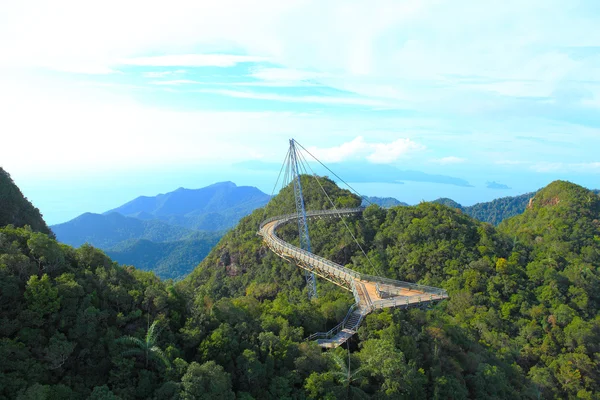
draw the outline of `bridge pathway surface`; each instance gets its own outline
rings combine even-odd
[[[331,348],[337,347],[345,342],[356,333],[360,324],[366,315],[376,309],[392,307],[410,307],[430,303],[448,298],[447,292],[442,289],[379,277],[360,273],[290,244],[278,237],[276,232],[277,228],[298,218],[297,213],[268,219],[261,224],[258,234],[262,236],[264,241],[271,250],[282,258],[295,262],[299,267],[311,272],[353,293],[356,303],[351,308],[343,321],[328,332],[310,335],[309,339],[316,339],[320,347]],[[351,209],[314,211],[307,212],[307,218],[323,218],[340,217],[362,213],[362,208]]]

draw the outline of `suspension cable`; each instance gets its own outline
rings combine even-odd
[[[340,219],[343,223],[353,239],[371,266],[374,270],[376,274],[381,274],[378,268],[374,265],[361,245],[349,227],[344,218],[341,214],[328,194],[325,190],[320,181],[318,177],[310,165],[306,160],[303,155],[299,152],[300,156],[304,161],[308,167],[311,171],[313,176],[317,182],[319,186],[332,206],[334,210],[338,211],[338,215]]]
[[[285,156],[276,181],[272,191],[271,197],[269,201],[270,202],[274,195],[276,189],[282,174],[284,168],[287,164],[288,157],[289,157],[290,150],[289,148]],[[267,210],[267,204],[264,208],[263,215],[263,220],[265,219]]]
[[[357,195],[362,199],[368,203],[373,204],[372,202],[368,200],[365,196],[362,195],[356,190],[346,182],[333,171],[329,168],[323,163],[319,160],[316,157],[300,144],[296,142],[300,147],[316,161],[329,171],[331,173],[342,182],[349,188]]]

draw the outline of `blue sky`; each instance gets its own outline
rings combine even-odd
[[[0,6],[0,105],[4,113],[0,121],[0,163],[51,223],[66,221],[85,211],[102,212],[140,195],[152,195],[182,187],[194,188],[225,180],[258,187],[270,194],[277,171],[264,167],[282,161],[290,138],[295,138],[323,161],[337,165],[339,174],[367,195],[389,195],[410,203],[446,196],[465,204],[535,190],[556,179],[567,179],[589,187],[600,187],[600,5],[595,1],[390,1],[226,1],[105,1],[90,5],[88,1],[14,1]],[[451,177],[469,185],[426,182],[407,171]],[[371,183],[357,176],[351,165],[374,177]],[[382,165],[398,169],[398,179],[380,169]],[[248,160],[264,168],[242,168]]]

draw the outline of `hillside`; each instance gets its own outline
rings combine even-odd
[[[310,227],[313,248],[316,253],[352,268],[389,277],[445,287],[450,294],[450,300],[427,312],[398,310],[370,315],[359,332],[361,347],[353,353],[352,362],[366,368],[361,379],[354,384],[356,390],[375,396],[391,396],[421,398],[595,398],[600,392],[597,378],[600,372],[596,358],[600,341],[600,272],[597,267],[600,250],[596,196],[586,189],[570,184],[558,191],[559,181],[540,191],[535,197],[544,205],[549,197],[563,206],[536,211],[536,203],[521,216],[510,219],[497,230],[449,207],[430,203],[384,210],[371,206],[365,211],[364,218],[346,220],[368,251],[372,266],[360,253],[340,222],[317,220]],[[344,314],[351,297],[327,282],[319,281],[319,299],[313,304],[306,302],[306,292],[291,295],[304,283],[301,273],[266,250],[254,234],[261,219],[283,208],[285,191],[270,203],[265,212],[258,211],[246,218],[224,238],[182,285],[210,299],[256,299],[263,304],[262,310],[277,310],[291,325],[300,324],[306,334],[330,329]],[[314,398],[335,396],[338,382],[327,368],[312,372],[305,382],[305,388]],[[549,252],[554,252],[552,258],[562,263],[561,269],[544,271]],[[290,242],[298,241],[291,226],[279,232]],[[238,323],[223,319],[236,332]],[[563,235],[560,242],[553,234],[560,229]],[[227,364],[228,356],[222,355],[222,362]],[[309,208],[319,206],[308,200]],[[390,362],[390,369],[381,367]]]
[[[408,204],[400,201],[392,197],[386,197],[364,196],[361,206],[367,206],[371,204],[375,204],[381,207],[386,208],[398,206],[408,206]]]
[[[87,245],[77,249],[57,243],[46,235],[19,228],[0,228],[0,360],[0,398],[147,399],[298,399],[345,398],[482,399],[597,398],[600,394],[598,354],[600,350],[600,226],[600,199],[588,190],[566,182],[555,182],[537,193],[529,209],[495,228],[445,205],[429,203],[383,210],[375,205],[367,208],[362,218],[352,217],[345,220],[369,256],[368,262],[339,219],[311,220],[310,231],[314,252],[356,270],[447,288],[450,298],[429,309],[387,310],[370,314],[350,344],[350,355],[344,348],[325,352],[305,339],[312,332],[328,330],[343,318],[353,300],[351,294],[323,280],[318,281],[319,299],[308,301],[302,271],[267,250],[255,232],[263,218],[293,211],[293,189],[287,186],[263,209],[258,209],[230,230],[189,277],[171,287],[148,273],[116,266],[107,256]],[[356,207],[361,200],[324,177],[320,180],[339,207]],[[328,208],[328,203],[311,177],[302,177],[308,209]],[[297,244],[297,227],[292,223],[278,231],[284,239]]]
[[[464,207],[455,201],[451,199],[447,198],[440,198],[438,199],[433,201],[434,203],[441,204],[448,207],[453,208],[462,209],[463,211]]]
[[[204,257],[221,236],[223,231],[232,227],[239,219],[267,202],[270,197],[253,187],[239,187],[231,182],[222,182],[200,189],[193,190],[180,188],[172,192],[151,197],[139,197],[115,209],[102,214],[86,213],[70,221],[51,227],[60,241],[76,247],[88,243],[104,250],[120,263],[133,264],[142,269],[155,271],[161,278],[181,278],[190,272]]]
[[[496,225],[505,220],[516,215],[523,213],[529,201],[536,193],[526,193],[521,195],[512,197],[507,197],[496,199],[490,202],[478,203],[472,206],[464,207],[463,210],[469,215],[476,219]]]
[[[30,226],[33,231],[46,233],[52,235],[51,231],[45,223],[39,210],[30,203],[23,195],[21,191],[14,183],[8,172],[0,167],[0,226],[8,225],[10,224],[17,227],[22,227],[26,225]]]
[[[193,232],[186,239],[173,241],[159,242],[143,239],[125,241],[106,250],[106,254],[118,263],[126,265],[133,265],[138,268],[146,271],[150,270],[163,279],[179,279],[185,276],[198,265],[218,242],[223,234],[219,232]]]
[[[484,202],[465,207],[451,199],[445,198],[441,198],[434,201],[434,202],[445,205],[449,207],[459,209],[475,219],[497,225],[504,220],[519,214],[523,213],[529,201],[536,193],[527,193],[522,195],[511,197],[506,197],[493,200],[489,202]]]
[[[188,189],[180,188],[172,192],[151,197],[141,196],[121,206],[106,212],[105,214],[116,212],[126,216],[135,217],[141,219],[158,219],[173,224],[196,230],[205,230],[218,231],[227,229],[235,225],[240,218],[248,214],[255,209],[264,205],[268,202],[270,197],[254,187],[238,186],[231,182],[221,182],[199,189]]]

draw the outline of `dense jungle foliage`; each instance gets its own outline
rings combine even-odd
[[[101,252],[87,245],[75,250],[29,228],[3,227],[0,235],[0,398],[37,399],[69,398],[80,399],[300,399],[311,398],[452,399],[480,398],[499,399],[577,398],[594,399],[600,397],[600,198],[586,189],[566,182],[555,182],[538,193],[524,214],[503,222],[498,228],[475,220],[457,210],[433,203],[384,210],[376,206],[367,207],[362,218],[313,220],[310,225],[312,247],[316,253],[360,271],[446,288],[451,298],[430,309],[387,310],[370,314],[348,347],[325,352],[303,339],[313,332],[328,330],[342,319],[353,299],[350,293],[319,279],[319,299],[308,301],[301,271],[267,250],[256,233],[263,218],[293,211],[293,190],[288,186],[266,206],[240,221],[186,280],[174,284],[132,267],[120,268]],[[313,178],[303,177],[307,209],[332,208]],[[361,200],[323,177],[320,181],[338,207],[355,207]],[[298,243],[292,223],[278,232],[287,240]],[[369,256],[370,263],[344,227],[345,221]]]
[[[498,225],[504,220],[523,213],[528,205],[531,198],[534,197],[535,193],[526,193],[518,196],[505,197],[496,199],[488,202],[477,203],[471,206],[463,206],[451,199],[447,198],[441,198],[434,201],[434,202],[445,205],[452,208],[457,208],[477,220],[490,223],[494,225]]]
[[[120,264],[133,265],[140,270],[151,271],[163,279],[180,279],[184,277],[208,255],[211,250],[219,241],[224,234],[221,232],[194,232],[182,240],[163,242],[157,242],[143,239],[124,241],[104,252],[112,259]]]

